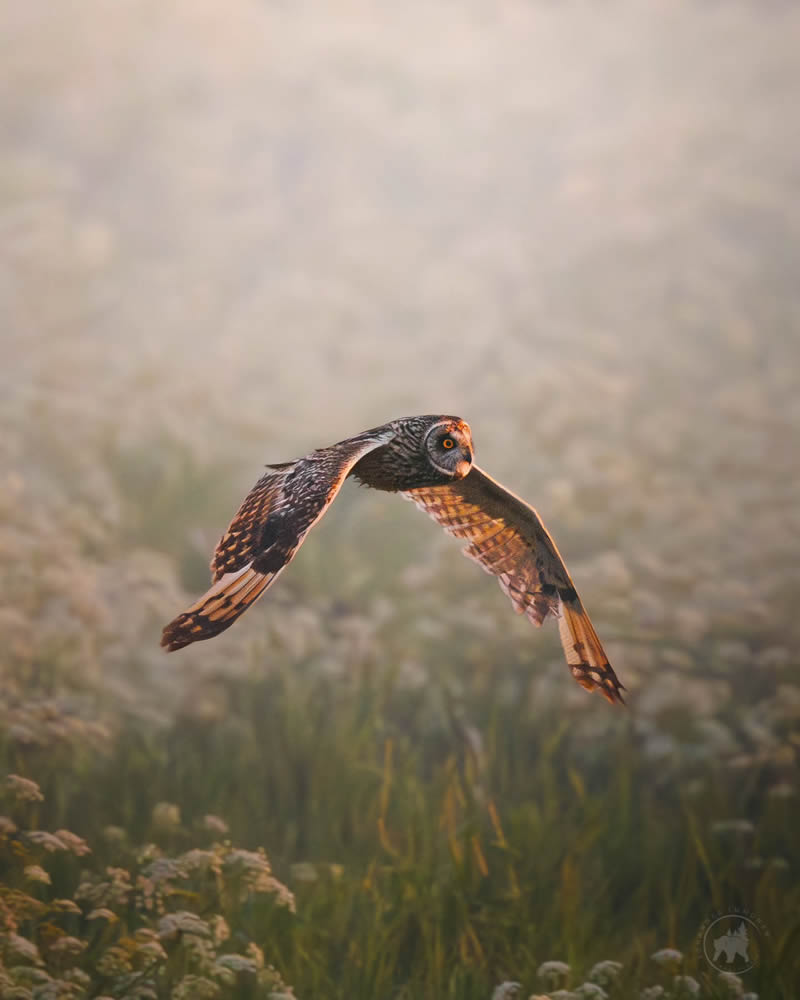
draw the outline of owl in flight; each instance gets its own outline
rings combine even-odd
[[[427,415],[395,420],[290,462],[270,466],[245,499],[216,548],[211,564],[213,586],[193,605],[164,628],[161,643],[169,652],[224,632],[270,586],[294,556],[308,532],[329,507],[346,478],[351,475],[370,488],[402,494],[437,521],[449,533],[466,541],[465,553],[496,578],[516,610],[538,626],[549,616],[556,618],[569,670],[583,688],[600,691],[611,702],[622,702],[623,685],[617,679],[559,553],[536,511],[473,464],[473,446],[469,424],[454,416]]]

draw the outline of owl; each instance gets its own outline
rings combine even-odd
[[[326,511],[349,475],[371,488],[403,495],[432,517],[449,533],[465,541],[464,553],[496,578],[516,610],[539,627],[549,616],[557,620],[568,667],[578,683],[588,690],[598,690],[611,702],[622,702],[623,685],[618,681],[555,544],[535,510],[480,469],[473,461],[474,449],[469,425],[457,416],[427,415],[397,419],[290,462],[271,465],[250,492],[216,547],[211,563],[213,585],[197,602],[164,627],[161,643],[169,652],[222,633],[268,589],[293,558],[308,533]]]

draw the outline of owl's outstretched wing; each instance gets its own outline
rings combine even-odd
[[[367,453],[391,440],[393,431],[379,428],[292,462],[271,466],[247,496],[216,548],[211,564],[213,585],[199,600],[164,628],[161,643],[169,652],[196,641],[210,638],[227,629],[272,583],[293,558],[308,532],[327,510],[353,466]]]
[[[612,668],[555,544],[534,509],[474,465],[466,477],[443,486],[414,489],[403,493],[437,521],[447,532],[468,541],[463,553],[478,562],[486,571],[494,575],[518,612],[523,613],[537,626],[550,615],[559,619],[559,631],[568,666],[576,680],[587,690],[599,690],[611,702],[622,702],[622,686]]]

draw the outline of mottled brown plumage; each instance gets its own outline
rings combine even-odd
[[[559,632],[571,673],[584,688],[601,691],[610,702],[622,701],[621,688],[556,547],[534,509],[499,484],[474,465],[470,426],[455,416],[429,415],[393,421],[291,462],[270,467],[247,497],[217,546],[211,564],[213,585],[195,604],[165,627],[161,644],[171,651],[225,631],[270,585],[291,560],[312,526],[324,513],[349,474],[370,488],[401,493],[431,515],[447,532],[467,541],[464,553],[496,577],[515,608],[538,626],[549,616],[559,619]]]
[[[556,546],[535,510],[473,464],[466,478],[443,485],[406,491],[404,495],[435,519],[447,532],[468,541],[463,553],[495,576],[517,612],[525,614],[532,623],[539,627],[549,615],[559,619],[559,631],[568,665],[575,679],[588,690],[599,689],[610,702],[621,701],[621,685],[613,671]]]

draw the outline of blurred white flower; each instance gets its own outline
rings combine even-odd
[[[607,1000],[608,996],[607,992],[598,984],[590,982],[586,982],[575,988],[574,993],[583,1000]]]
[[[670,948],[665,948],[657,951],[651,955],[651,959],[661,966],[668,967],[680,965],[684,959],[683,953],[676,949]]]
[[[27,838],[33,843],[40,847],[44,848],[47,852],[52,853],[59,851],[67,850],[67,846],[55,835],[45,831],[37,830],[31,830],[26,833]]]
[[[195,914],[188,911],[178,911],[166,915],[159,920],[158,927],[159,933],[162,938],[169,938],[181,934],[194,935],[202,937],[211,937],[211,932],[209,926],[204,920]]]
[[[44,798],[37,783],[31,780],[15,774],[9,774],[6,780],[6,787],[17,801],[42,802]]]
[[[52,881],[49,874],[39,865],[27,865],[24,869],[24,875],[27,880],[49,885]]]
[[[726,992],[728,996],[732,997],[741,998],[743,994],[743,983],[740,977],[730,972],[719,972],[717,977],[719,982]]]
[[[230,953],[216,958],[215,966],[220,969],[224,969],[236,974],[246,974],[255,975],[258,970],[257,963],[251,958],[235,953]]]
[[[202,826],[208,831],[220,836],[223,836],[229,832],[228,824],[221,818],[213,814],[207,814],[203,817]]]
[[[216,1000],[220,993],[220,989],[218,984],[204,977],[190,974],[185,976],[171,991],[171,1000]]]
[[[67,899],[56,899],[51,902],[51,907],[54,911],[75,914],[80,914],[82,911],[73,900]]]
[[[569,965],[561,961],[555,960],[550,960],[541,964],[537,970],[537,977],[548,987],[554,988],[564,984],[569,976],[571,971]]]
[[[609,986],[617,980],[623,967],[621,962],[610,960],[604,960],[595,964],[590,971],[588,975],[589,981],[596,983],[602,986]]]
[[[217,945],[230,938],[230,928],[224,917],[220,914],[216,914],[209,919],[209,923],[212,929],[212,933],[214,941]]]
[[[495,988],[492,994],[492,1000],[512,1000],[517,997],[521,989],[521,984],[517,982],[508,981],[500,984]]]
[[[65,847],[68,850],[77,857],[81,857],[91,853],[91,849],[84,839],[65,829],[57,829],[54,834]]]
[[[152,821],[154,826],[163,830],[175,829],[180,826],[181,820],[180,808],[174,804],[166,802],[159,802],[152,808]]]
[[[88,943],[69,935],[65,935],[56,939],[53,943],[49,945],[49,951],[63,955],[77,955],[86,949]]]

